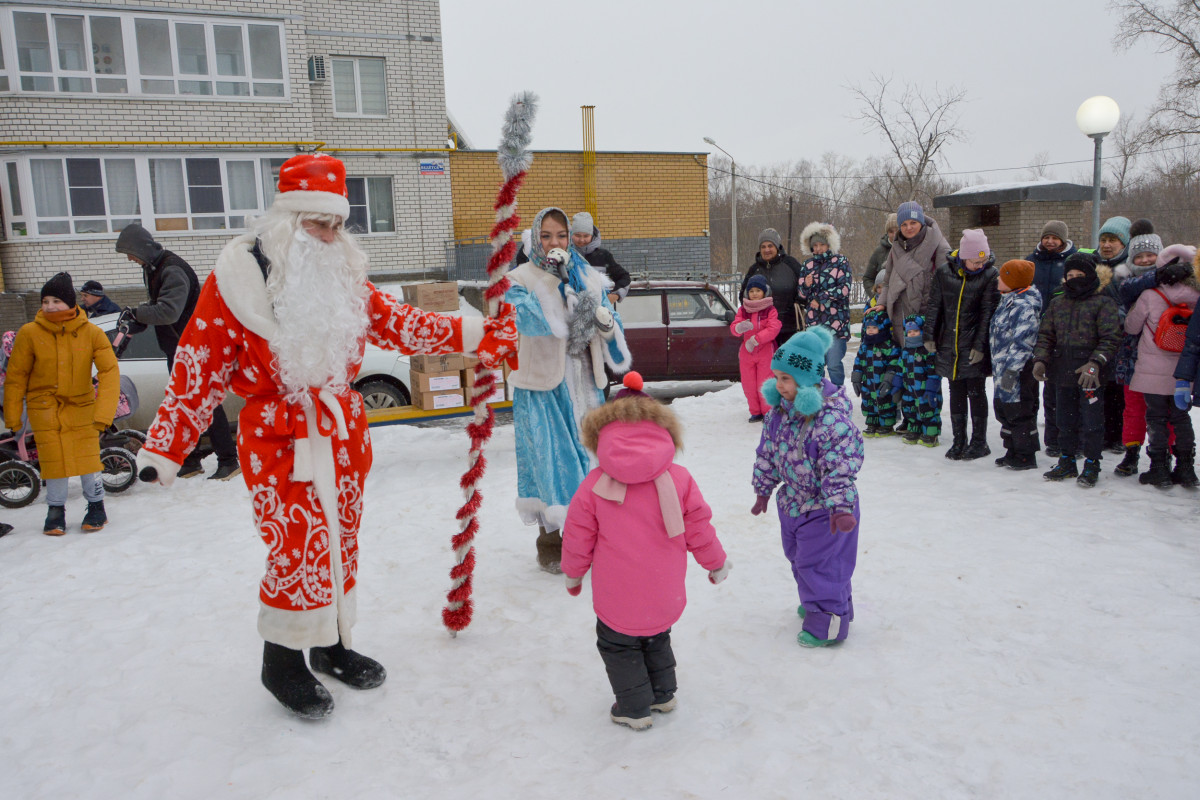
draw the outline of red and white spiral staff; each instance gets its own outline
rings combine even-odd
[[[494,372],[477,362],[474,367],[474,382],[469,403],[474,411],[474,419],[466,428],[470,438],[469,467],[459,481],[466,500],[456,514],[461,531],[451,539],[457,562],[450,572],[452,583],[442,615],[444,624],[453,636],[470,625],[473,609],[472,590],[475,561],[474,538],[479,529],[478,514],[483,499],[477,487],[487,469],[483,450],[494,429],[494,412],[486,401],[497,385]],[[524,92],[513,97],[507,110],[498,152],[498,161],[504,180],[494,204],[496,222],[490,233],[492,249],[487,265],[488,285],[484,293],[488,316],[495,316],[499,303],[510,285],[505,272],[517,253],[513,235],[521,222],[516,213],[516,197],[523,183],[533,156],[528,150],[537,101],[535,94]]]

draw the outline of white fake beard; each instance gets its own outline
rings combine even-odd
[[[358,263],[354,253],[341,240],[328,244],[318,241],[301,230],[295,230],[285,258],[272,264],[267,286],[278,328],[270,343],[288,402],[309,406],[309,388],[327,388],[340,395],[348,385],[350,367],[359,357],[368,322],[366,307],[367,289],[365,271]]]

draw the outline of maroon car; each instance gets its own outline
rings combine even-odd
[[[625,337],[632,355],[632,368],[640,373],[646,381],[699,380],[739,380],[738,351],[741,339],[732,335],[729,327],[736,312],[715,287],[706,283],[687,281],[641,281],[632,283],[627,296],[616,306],[624,327]]]

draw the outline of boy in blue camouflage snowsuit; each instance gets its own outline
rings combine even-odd
[[[894,435],[897,407],[894,395],[900,384],[901,352],[892,335],[890,322],[885,308],[877,305],[866,311],[862,321],[861,343],[854,362],[851,380],[855,393],[861,398],[861,407],[866,423],[863,436],[873,438]]]
[[[931,448],[937,446],[941,427],[941,379],[936,370],[935,356],[923,347],[923,335],[924,315],[912,314],[904,318],[904,345],[901,352],[901,368],[903,391],[901,402],[907,429],[902,440],[906,444],[920,444]]]
[[[1033,375],[1032,355],[1037,342],[1042,310],[1042,298],[1033,283],[1036,264],[1027,260],[1009,260],[1000,269],[996,284],[1001,296],[990,322],[989,340],[994,380],[993,407],[1006,451],[995,463],[1013,470],[1036,469],[1036,452],[1039,448],[1037,428],[1039,401],[1039,386]]]
[[[772,357],[772,377],[761,388],[769,406],[754,464],[752,483],[757,498],[752,514],[765,513],[771,493],[779,486],[776,501],[784,553],[790,562],[801,602],[798,613],[803,619],[803,631],[797,636],[800,646],[821,647],[845,640],[853,615],[851,580],[856,562],[860,512],[855,478],[863,462],[863,439],[852,419],[853,408],[845,390],[824,379],[825,357],[834,337],[828,328],[818,326],[793,335]]]

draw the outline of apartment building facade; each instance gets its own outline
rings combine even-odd
[[[453,231],[439,1],[273,0],[239,3],[198,0],[132,0],[123,3],[31,1],[0,4],[0,207],[4,213],[0,251],[5,297],[35,293],[52,274],[67,269],[77,280],[98,279],[108,287],[140,287],[140,269],[113,250],[118,232],[130,222],[140,222],[168,248],[184,256],[204,280],[225,243],[272,203],[279,166],[294,153],[319,149],[345,160],[352,212],[348,224],[370,254],[373,276],[443,270]]]

